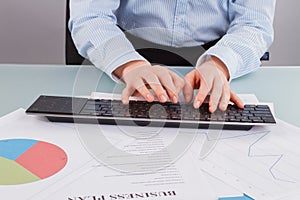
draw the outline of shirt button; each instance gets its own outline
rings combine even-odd
[[[182,23],[183,21],[183,17],[182,16],[178,16],[177,19],[178,23]]]

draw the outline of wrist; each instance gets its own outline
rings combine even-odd
[[[119,79],[123,77],[124,75],[125,74],[135,68],[143,66],[150,65],[149,63],[143,60],[133,60],[135,61],[131,61],[124,64],[120,66],[116,69],[113,72],[114,75],[119,78]]]
[[[206,62],[211,64],[217,67],[225,76],[228,81],[230,78],[230,76],[229,71],[227,67],[220,59],[215,56],[211,56],[211,58],[206,61]]]

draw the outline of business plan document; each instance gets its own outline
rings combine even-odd
[[[210,188],[211,187],[195,163],[193,155],[189,153],[188,148],[176,156],[167,148],[176,138],[176,129],[149,129],[141,127],[123,127],[104,125],[95,125],[81,124],[80,128],[73,124],[48,122],[44,117],[27,116],[22,108],[0,120],[0,171],[7,172],[16,166],[13,171],[20,174],[21,180],[12,179],[8,176],[0,178],[0,193],[3,198],[10,199],[22,199],[39,200],[46,199],[69,200],[77,200],[81,199],[90,200],[130,199],[169,200],[198,199],[217,199]],[[93,130],[91,126],[97,130],[101,129],[103,135],[111,145],[105,152],[106,159],[102,160],[92,153],[80,134],[91,135],[98,134],[86,130]],[[186,144],[192,141],[192,134],[188,132],[181,132],[181,139],[187,138]],[[127,154],[112,154],[106,153],[115,148]],[[148,157],[147,162],[140,162],[143,156]],[[83,130],[88,132],[78,134]],[[125,165],[130,166],[130,171]],[[131,158],[121,157],[125,155]],[[99,145],[104,144],[99,141]]]

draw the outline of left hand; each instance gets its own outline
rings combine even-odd
[[[185,85],[183,89],[183,92],[186,102],[189,102],[193,99],[194,89],[199,89],[194,99],[193,105],[197,110],[204,101],[207,95],[210,93],[209,110],[212,114],[218,107],[221,111],[225,111],[228,105],[229,101],[231,101],[236,104],[240,108],[244,107],[243,103],[240,99],[230,88],[228,80],[229,80],[229,73],[227,68],[223,62],[216,57],[212,56],[211,58],[186,75],[184,79],[185,81]]]

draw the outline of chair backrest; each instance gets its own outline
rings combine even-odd
[[[189,52],[198,52],[197,48],[202,48],[200,47],[184,48],[175,50],[170,47],[163,47],[159,45],[155,44],[151,44],[148,46],[156,46],[159,48],[151,48],[141,49],[137,48],[137,51],[143,56],[150,62],[154,63],[158,63],[168,65],[178,65],[176,66],[194,65],[199,55],[193,55],[194,58],[188,60],[192,60],[192,62],[188,62],[180,56],[176,55],[176,51],[181,53],[178,55],[186,55],[187,58],[191,53]],[[81,65],[86,60],[81,56],[80,56],[76,48],[72,39],[71,34],[68,28],[68,23],[70,16],[70,10],[69,1],[71,0],[66,0],[66,26],[65,33],[66,37],[65,44],[65,63],[68,65]],[[137,42],[142,43],[150,43],[146,41],[139,42],[141,39],[126,33],[128,39],[132,42],[135,47],[138,47],[135,45]],[[206,50],[215,44],[218,41],[216,40],[201,46]],[[261,59],[263,61],[269,60],[269,52],[266,52]],[[163,60],[169,58],[165,62]]]
[[[84,59],[82,56],[80,56],[76,48],[72,39],[71,34],[68,28],[68,23],[70,16],[70,12],[69,1],[71,0],[67,0],[66,3],[66,17],[65,36],[65,64],[68,65],[80,65],[83,63]]]

